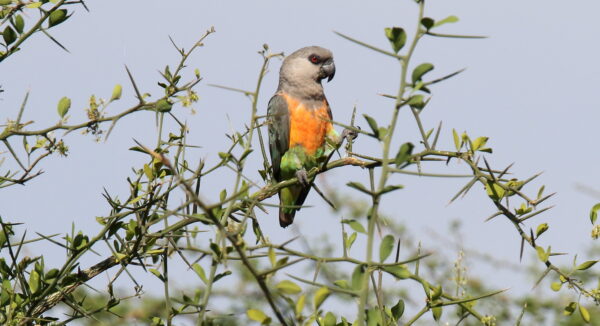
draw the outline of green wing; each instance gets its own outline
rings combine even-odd
[[[280,166],[282,158],[289,148],[290,121],[288,106],[284,97],[276,94],[269,101],[267,112],[268,117],[269,143],[273,175],[276,181],[281,181],[282,179]]]

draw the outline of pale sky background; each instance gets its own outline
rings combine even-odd
[[[335,79],[324,87],[336,121],[349,122],[353,106],[383,122],[390,118],[393,102],[376,94],[396,92],[400,66],[393,60],[335,36],[334,30],[386,49],[390,48],[382,30],[388,26],[403,26],[412,36],[418,7],[411,1],[298,1],[123,1],[87,1],[90,13],[76,6],[74,17],[50,32],[72,52],[67,54],[40,33],[27,42],[20,52],[0,64],[0,83],[5,91],[0,96],[0,119],[15,118],[26,90],[32,91],[23,120],[35,120],[37,129],[57,122],[56,104],[63,95],[72,98],[71,122],[83,121],[89,95],[109,98],[114,84],[124,84],[123,99],[110,107],[109,113],[121,112],[136,102],[123,65],[129,67],[142,91],[161,96],[158,71],[179,61],[168,36],[187,49],[212,25],[217,30],[189,60],[188,77],[197,66],[205,79],[196,89],[200,97],[195,116],[182,107],[175,110],[177,116],[191,125],[190,142],[203,146],[195,155],[214,163],[218,153],[228,146],[223,133],[241,129],[249,118],[249,101],[241,95],[206,86],[211,83],[253,90],[262,59],[256,52],[267,42],[273,51],[289,53],[306,45],[321,45],[333,51],[337,69]],[[427,130],[444,121],[440,146],[453,149],[451,129],[465,130],[472,136],[488,136],[495,153],[487,158],[498,169],[515,162],[513,173],[524,179],[539,171],[545,172],[529,190],[533,197],[540,185],[545,184],[547,193],[559,192],[549,203],[558,206],[530,222],[530,228],[547,221],[551,228],[539,242],[561,252],[579,253],[580,261],[598,258],[586,256],[582,249],[591,243],[588,211],[598,200],[576,189],[576,183],[599,189],[598,106],[600,71],[598,38],[600,3],[596,1],[429,1],[425,15],[438,19],[457,14],[461,22],[442,26],[442,32],[490,36],[483,40],[425,38],[416,50],[413,65],[431,61],[437,68],[426,77],[439,77],[464,67],[468,69],[457,77],[432,87],[433,98],[421,116]],[[41,165],[45,173],[24,187],[16,186],[4,189],[0,202],[0,214],[4,220],[25,222],[30,237],[37,231],[46,234],[70,232],[71,224],[91,235],[99,229],[94,217],[109,213],[101,194],[103,187],[124,197],[132,166],[139,166],[147,157],[128,150],[134,138],[146,144],[155,144],[153,113],[141,113],[120,122],[107,142],[95,143],[91,136],[70,135],[65,139],[71,150],[67,158],[52,156]],[[460,239],[465,246],[517,264],[520,238],[509,222],[501,218],[483,223],[495,209],[478,185],[465,198],[447,207],[448,200],[468,181],[461,179],[441,179],[395,176],[393,182],[407,186],[384,200],[383,210],[406,224],[414,238],[433,250],[443,244],[431,235],[430,230],[445,234],[451,221],[459,219],[464,227]],[[303,209],[295,218],[300,233],[312,238],[326,233],[339,244],[339,220],[316,194],[311,194],[306,203],[315,207]],[[343,185],[352,180],[366,182],[367,173],[359,168],[349,167],[328,172],[325,178],[329,184],[340,185],[340,192],[359,195]],[[418,131],[408,110],[401,115],[395,145],[408,141],[418,142]],[[265,233],[275,242],[293,237],[293,231],[279,229],[275,211],[260,217]],[[267,101],[275,90],[280,61],[275,59],[265,80],[260,101],[260,113],[265,113]],[[503,272],[490,277],[497,288],[530,289],[532,282]],[[375,141],[364,136],[356,139],[356,152],[375,154],[381,150]],[[256,168],[262,161],[257,151],[247,168],[251,178],[260,181]],[[221,175],[206,179],[205,190],[225,184]],[[467,168],[462,164],[458,169],[441,164],[428,171],[449,172]],[[52,265],[52,255],[58,259],[63,252],[47,248],[46,265]],[[476,276],[489,278],[490,269],[470,270]],[[85,258],[82,268],[98,261],[98,257]],[[534,253],[527,248],[524,266]],[[219,191],[202,194],[214,200]],[[31,246],[31,255],[41,253]],[[571,262],[571,256],[556,261]],[[358,124],[368,127],[361,117]],[[363,251],[359,240],[356,250]]]

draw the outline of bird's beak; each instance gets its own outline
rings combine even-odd
[[[322,65],[321,69],[325,79],[326,77],[328,82],[332,80],[335,74],[335,70],[336,71],[334,62],[331,60]]]

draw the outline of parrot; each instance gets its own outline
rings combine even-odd
[[[278,194],[280,202],[279,209],[279,218],[280,226],[284,228],[293,223],[295,215],[304,202],[311,187],[311,183],[306,172],[322,163],[342,139],[333,127],[332,122],[332,113],[321,83],[323,79],[332,80],[336,71],[331,50],[317,46],[308,46],[296,51],[284,58],[280,69],[278,89],[268,103],[267,113],[269,144],[273,179],[278,182],[292,178],[297,176],[299,184],[281,189]]]

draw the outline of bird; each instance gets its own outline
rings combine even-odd
[[[297,177],[299,183],[282,189],[278,193],[280,202],[279,209],[279,224],[284,228],[292,224],[296,213],[302,206],[310,190],[312,182],[306,172],[324,162],[329,154],[342,139],[333,126],[331,109],[325,96],[322,84],[322,80],[332,81],[336,71],[332,51],[318,46],[309,46],[300,49],[285,57],[280,68],[278,88],[268,103],[267,114],[270,153],[273,179],[278,182]]]

